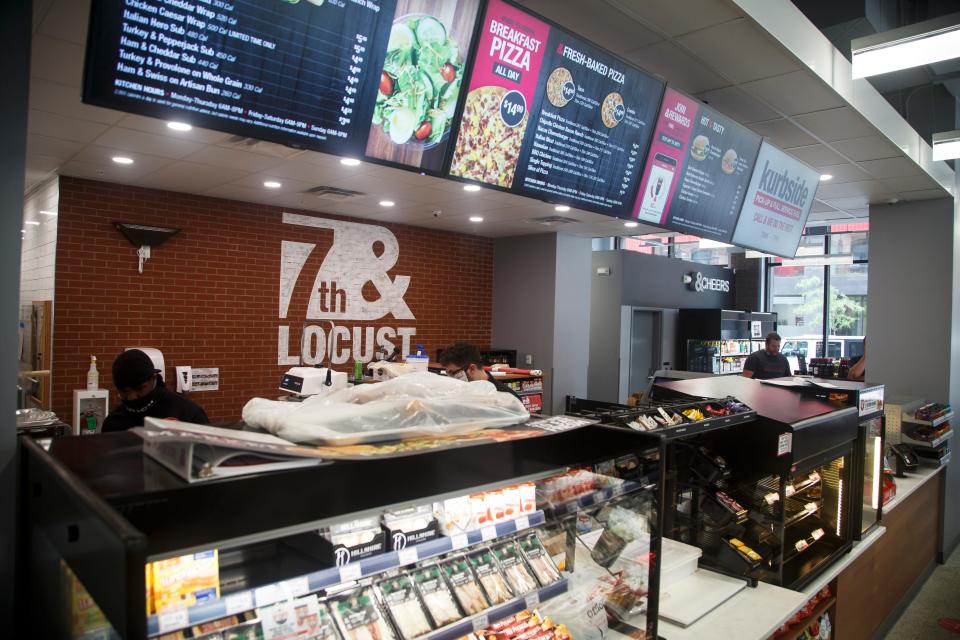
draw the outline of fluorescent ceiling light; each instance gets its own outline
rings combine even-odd
[[[466,185],[463,187],[464,191],[472,192],[476,192],[481,190],[481,187],[478,185]]]
[[[793,259],[785,259],[777,266],[820,266],[843,265],[849,265],[853,264],[853,259],[852,255],[839,255],[825,256],[821,255],[819,256],[799,256]]]
[[[623,224],[627,228],[635,228],[639,226],[639,223],[634,221],[628,221]]]
[[[820,181],[827,181],[832,180],[834,176],[831,174],[821,174],[820,177]]]
[[[134,161],[132,158],[124,156],[112,156],[112,161],[118,164],[125,165],[130,165],[134,163]]]
[[[395,202],[390,200],[383,200],[378,203],[382,207],[391,207],[395,206]]]
[[[40,225],[40,223],[39,221],[29,220],[24,223],[27,225]]]
[[[473,223],[480,223],[484,221],[484,218],[480,216],[469,216],[469,221]]]
[[[853,78],[862,78],[930,64],[960,57],[960,12],[935,19],[861,38],[857,38],[851,41]]]
[[[40,210],[40,212],[39,213],[50,216],[58,216],[57,212],[50,211],[44,210]]]
[[[186,132],[192,130],[192,125],[184,122],[172,121],[167,123],[167,127],[172,130],[180,132]]]
[[[932,157],[933,161],[955,159],[960,158],[960,130],[956,130],[946,132],[934,133],[932,139]]]
[[[263,182],[263,186],[270,189],[278,189],[282,187],[282,183],[275,181],[268,181]]]
[[[555,211],[560,212],[566,212],[570,211],[570,207],[566,205],[558,205],[554,207]]]
[[[340,163],[346,166],[357,166],[361,164],[360,160],[353,158],[341,158]]]

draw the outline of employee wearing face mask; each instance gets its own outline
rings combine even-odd
[[[483,369],[482,360],[478,349],[473,344],[457,343],[443,351],[440,355],[439,361],[444,368],[448,376],[467,382],[484,380],[492,383],[500,392],[509,393],[519,400],[519,396],[506,384],[497,380]]]
[[[113,380],[122,404],[112,411],[104,421],[102,429],[105,432],[126,430],[138,426],[143,426],[145,417],[176,420],[200,424],[209,424],[209,420],[203,409],[182,395],[167,389],[159,372],[148,355],[140,350],[132,349],[121,353],[115,360],[112,368]]]

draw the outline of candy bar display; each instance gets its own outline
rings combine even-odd
[[[528,564],[533,571],[537,579],[541,585],[545,586],[554,582],[560,579],[560,573],[554,565],[549,555],[536,534],[530,534],[521,538],[519,542],[519,546]]]
[[[490,606],[484,594],[483,589],[471,568],[468,560],[465,556],[449,560],[442,565],[442,570],[462,609],[466,615],[472,615],[480,613]]]
[[[526,564],[520,551],[514,541],[494,547],[493,551],[505,577],[515,593],[521,595],[537,589],[538,585],[536,578],[532,575]]]
[[[400,635],[407,640],[418,637],[430,631],[431,627],[424,609],[412,581],[409,576],[404,575],[381,581],[378,586],[383,596],[384,604]]]
[[[336,601],[332,605],[335,617],[343,633],[346,640],[396,640],[390,626],[384,618],[377,604],[372,588],[367,587]]]
[[[415,571],[412,575],[420,595],[436,627],[441,627],[461,619],[462,615],[443,577],[439,566],[434,565]]]
[[[513,597],[513,593],[502,574],[492,551],[487,549],[471,554],[468,557],[471,567],[480,582],[487,599],[492,606],[505,602]]]

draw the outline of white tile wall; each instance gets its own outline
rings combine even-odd
[[[55,177],[30,192],[25,199],[23,218],[23,230],[20,289],[20,320],[23,325],[23,346],[22,359],[29,359],[30,342],[32,333],[31,320],[32,303],[36,301],[54,300],[54,278],[58,216],[44,214],[40,211],[58,212],[59,190],[59,179]],[[28,225],[26,221],[37,221],[40,225]]]

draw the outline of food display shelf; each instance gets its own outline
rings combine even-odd
[[[799,536],[788,536],[788,540],[784,540],[784,553],[783,564],[788,563],[807,551],[816,546],[818,542],[831,535],[830,531],[821,523],[817,520],[807,534]]]
[[[902,421],[905,422],[931,427],[937,427],[952,419],[954,413],[951,411],[938,417],[932,421],[926,421],[918,419],[912,416],[906,415],[902,416]]]
[[[683,423],[673,426],[662,426],[652,430],[639,432],[647,433],[669,439],[688,435],[692,433],[704,433],[742,423],[755,421],[756,411],[750,410],[745,412],[724,416],[712,417],[697,421],[691,421],[685,417]],[[690,408],[699,408],[704,404],[710,404],[701,402],[689,405],[684,405],[670,408],[670,412],[680,413],[684,410]],[[639,431],[622,423],[618,428]]]
[[[554,517],[560,517],[576,512],[581,509],[590,507],[633,492],[648,487],[648,484],[632,481],[623,481],[622,483],[613,487],[608,487],[582,494],[574,498],[549,506],[544,507],[544,511]]]
[[[456,640],[464,637],[471,633],[484,629],[491,624],[527,609],[533,609],[541,603],[566,593],[569,587],[569,579],[564,578],[559,581],[525,595],[488,609],[482,613],[468,617],[422,636],[417,640]]]
[[[545,520],[544,511],[536,511],[525,516],[455,536],[444,536],[401,550],[380,554],[339,567],[331,567],[290,579],[224,595],[219,598],[184,608],[148,616],[147,629],[149,637],[164,634],[301,596],[415,563],[426,558],[439,556],[543,524]]]
[[[953,431],[951,430],[931,441],[918,440],[911,437],[904,432],[901,432],[901,441],[906,444],[916,447],[933,449],[937,448],[952,438]]]

